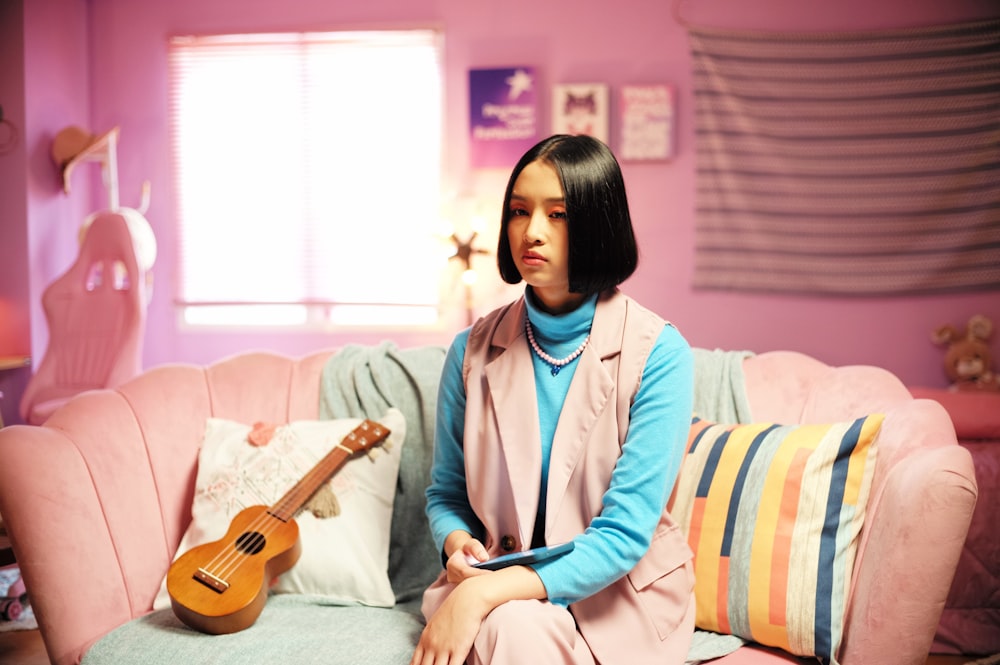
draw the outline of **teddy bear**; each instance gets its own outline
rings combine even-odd
[[[930,335],[934,343],[947,346],[944,361],[945,372],[952,383],[948,390],[957,391],[993,391],[1000,392],[1000,374],[995,374],[992,370],[992,357],[988,342],[993,330],[993,322],[984,315],[977,314],[971,317],[964,332],[949,324],[942,325]]]

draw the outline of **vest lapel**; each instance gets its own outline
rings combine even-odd
[[[615,381],[604,362],[619,355],[624,327],[624,298],[619,296],[617,291],[601,294],[596,307],[590,342],[581,355],[555,431],[550,462],[546,506],[546,538],[550,535],[552,524],[559,512],[571,475],[582,457],[594,427],[599,418],[614,398]]]
[[[519,301],[506,312],[493,337],[493,346],[498,347],[496,356],[484,368],[499,433],[500,445],[504,448],[508,475],[511,481],[521,541],[529,544],[538,507],[538,484],[541,472],[540,430],[532,360],[523,327],[525,313],[523,301]]]

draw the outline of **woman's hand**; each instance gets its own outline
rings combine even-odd
[[[477,541],[473,545],[462,539],[448,560],[449,576],[453,558],[462,557],[462,561],[455,560],[456,573],[460,573],[466,568],[472,571],[457,584],[427,623],[411,660],[411,665],[462,665],[470,652],[484,620],[497,606],[515,599],[545,599],[547,594],[544,585],[534,570],[526,566],[512,566],[494,572],[472,568],[464,559],[465,553],[483,545]],[[482,554],[485,559],[485,549]]]
[[[446,563],[447,582],[458,584],[471,577],[478,576],[490,572],[473,567],[472,563],[488,560],[488,554],[481,542],[474,538],[470,537],[455,548]]]
[[[433,615],[423,631],[411,661],[411,665],[461,665],[465,662],[484,619],[492,609],[481,590],[477,588],[474,580],[472,583],[459,585],[446,599],[439,609]],[[452,558],[462,553],[459,549],[449,560],[449,570]],[[477,573],[486,573],[491,572],[471,569]],[[465,562],[465,567],[472,568]]]

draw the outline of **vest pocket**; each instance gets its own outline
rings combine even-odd
[[[689,563],[693,555],[683,534],[677,526],[672,526],[655,534],[649,550],[628,575],[628,579],[640,602],[656,629],[660,639],[666,639],[674,631],[685,616],[689,605],[693,600],[694,577],[692,567]]]

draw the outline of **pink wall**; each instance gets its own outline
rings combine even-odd
[[[15,131],[18,137],[0,156],[0,356],[28,354],[30,347],[30,323],[28,307],[23,306],[28,300],[27,226],[23,221],[27,217],[26,184],[26,151],[23,133],[25,121],[23,65],[24,61],[23,12],[19,2],[0,2],[0,60],[4,65],[0,72],[0,106],[9,125],[0,128],[0,141],[6,145]],[[17,398],[29,377],[29,369],[0,370],[0,419],[5,423],[16,422]]]
[[[0,291],[0,355],[26,354],[30,348],[30,329],[28,311],[17,305],[28,299],[27,225],[19,222],[27,217],[27,203],[25,195],[27,154],[24,137],[25,117],[24,45],[23,32],[24,16],[19,2],[0,3],[0,62],[6,63],[0,73],[0,106],[8,125],[0,128],[0,142],[8,146],[0,158],[0,183],[6,184],[0,195]]]
[[[79,0],[6,0],[0,4],[0,100],[6,116],[16,127],[20,137],[13,151],[0,156],[0,355],[33,353],[44,347],[47,336],[39,298],[46,284],[69,264],[75,255],[76,222],[87,212],[85,201],[60,195],[59,180],[48,152],[55,130],[69,124],[86,124],[89,98],[87,36],[87,5]],[[31,371],[27,369],[0,371],[0,389],[5,395],[0,407],[5,423],[17,422],[17,402]]]
[[[61,175],[53,163],[50,149],[55,133],[69,125],[88,127],[90,104],[88,60],[88,6],[78,0],[24,0],[25,33],[25,85],[27,169],[28,234],[30,270],[29,284],[32,308],[32,350],[44,348],[43,341],[47,342],[47,326],[37,324],[41,315],[41,295],[48,283],[70,265],[77,255],[77,231],[82,220],[91,209],[88,194],[89,176],[97,176],[97,166],[73,174],[71,196],[63,192]]]
[[[624,166],[643,256],[639,270],[624,289],[678,325],[694,346],[761,351],[783,348],[804,351],[833,364],[867,363],[885,366],[911,384],[943,385],[942,351],[929,342],[929,332],[941,323],[963,324],[973,312],[988,314],[1000,327],[1000,291],[933,297],[850,299],[701,292],[692,289],[693,241],[694,143],[689,53],[684,30],[675,19],[671,1],[633,0],[613,4],[599,0],[509,0],[500,4],[461,0],[368,0],[362,4],[325,0],[285,0],[277,12],[273,0],[174,0],[158,3],[123,0],[41,0],[32,6],[76,6],[73,18],[56,21],[71,32],[69,46],[50,40],[49,28],[30,31],[27,49],[32,59],[48,48],[61,63],[45,67],[58,80],[57,69],[74,76],[78,66],[67,61],[78,56],[82,7],[89,13],[89,29],[81,41],[89,51],[89,86],[79,94],[89,98],[89,118],[74,117],[80,103],[56,99],[60,112],[47,114],[45,130],[29,136],[32,155],[61,125],[86,120],[95,131],[120,125],[119,168],[122,205],[136,205],[143,179],[153,182],[152,203],[147,214],[159,241],[155,294],[150,305],[145,359],[147,366],[169,361],[205,362],[243,349],[266,348],[297,354],[319,347],[392,338],[402,345],[448,342],[455,329],[428,332],[382,331],[367,334],[282,332],[245,335],[180,329],[172,303],[177,239],[173,226],[173,196],[167,114],[166,37],[175,34],[227,31],[310,30],[350,27],[439,26],[445,30],[446,124],[444,167],[447,187],[499,204],[505,173],[467,170],[467,72],[470,67],[533,65],[539,69],[543,91],[555,83],[604,81],[615,91],[622,84],[654,81],[672,83],[679,90],[677,156],[671,163]],[[678,13],[686,20],[712,26],[776,29],[840,29],[922,25],[1000,16],[1000,7],[992,0],[883,0],[877,4],[866,0],[749,0],[740,4],[721,0],[681,2]],[[74,250],[71,233],[56,232],[53,207],[66,208],[66,198],[50,191],[33,191],[30,241],[32,301],[37,302],[38,289],[66,267],[54,265]],[[35,354],[41,354],[44,322],[35,311],[32,320]],[[262,137],[276,134],[280,128],[260,127]],[[101,204],[98,191],[82,202]],[[28,95],[58,95],[38,88]]]

